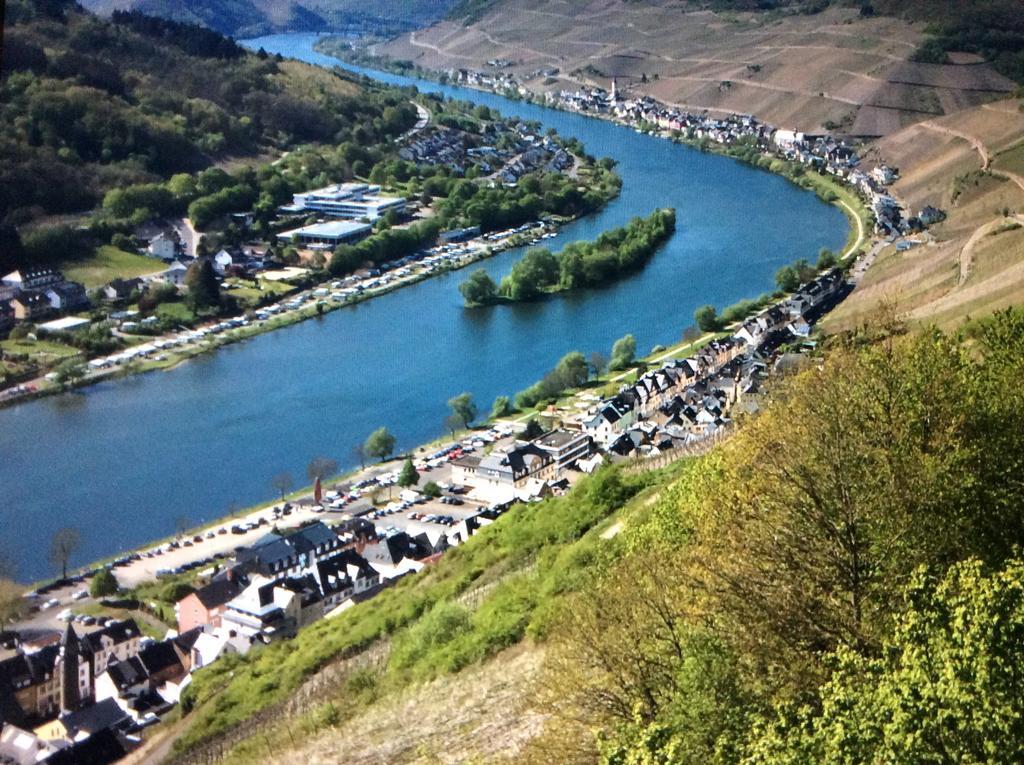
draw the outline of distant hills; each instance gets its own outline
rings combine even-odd
[[[354,27],[402,31],[429,24],[445,16],[454,4],[455,0],[382,0],[373,4],[354,0],[202,0],[198,2],[182,3],[172,0],[81,0],[85,8],[101,15],[108,15],[116,10],[137,10],[147,14],[210,27],[222,33],[241,38],[282,31],[316,31],[339,30]]]
[[[78,10],[72,0],[7,0],[0,79],[0,269],[21,257],[3,234],[17,227],[23,231],[60,216],[78,216],[96,207],[109,189],[161,183],[176,174],[190,174],[238,164],[259,164],[302,143],[344,143],[356,128],[375,123],[387,105],[343,74],[249,52],[214,30],[131,12],[116,13],[109,21]],[[57,254],[66,247],[48,248]]]

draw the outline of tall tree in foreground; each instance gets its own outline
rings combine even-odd
[[[991,574],[977,560],[959,564],[938,581],[923,569],[915,575],[906,593],[907,611],[899,616],[894,631],[877,657],[866,657],[850,649],[842,649],[832,658],[837,670],[819,692],[819,703],[798,709],[783,706],[777,719],[756,728],[746,763],[750,765],[792,765],[811,762],[904,763],[987,763],[1008,765],[1024,762],[1024,695],[1020,693],[1024,669],[1024,563],[1017,559]]]
[[[366,455],[377,459],[383,461],[393,453],[396,443],[396,437],[390,433],[386,427],[381,427],[370,435],[367,439],[364,445],[363,450]]]
[[[62,579],[66,579],[68,566],[70,559],[79,549],[81,545],[81,536],[79,530],[73,527],[63,527],[56,531],[51,541],[49,561],[60,569]]]

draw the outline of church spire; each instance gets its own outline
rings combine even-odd
[[[79,681],[80,653],[80,643],[70,620],[61,641],[58,662],[60,677],[60,702],[62,714],[77,711],[81,705],[81,697]]]

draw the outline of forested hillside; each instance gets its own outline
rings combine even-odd
[[[83,5],[88,9],[104,16],[118,10],[133,10],[182,22],[205,25],[220,32],[240,38],[285,31],[328,31],[355,27],[367,30],[406,30],[426,25],[443,16],[455,0],[385,0],[369,3],[352,0],[206,0],[186,3],[172,0],[84,0]]]
[[[73,3],[47,0],[14,0],[7,4],[0,101],[0,221],[7,227],[5,241],[11,241],[11,226],[23,227],[47,216],[84,212],[96,206],[108,190],[165,180],[178,173],[190,173],[240,160],[257,164],[299,144],[314,142],[340,144],[351,139],[366,146],[409,127],[402,119],[394,125],[384,119],[386,109],[400,103],[414,115],[400,94],[364,89],[342,75],[245,51],[231,40],[209,30],[132,13],[117,13],[109,22],[75,9]],[[6,244],[1,255],[17,260]]]

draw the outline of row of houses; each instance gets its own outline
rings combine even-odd
[[[905,214],[900,203],[885,190],[898,178],[898,171],[883,164],[866,173],[859,169],[860,159],[854,148],[842,140],[828,134],[812,134],[780,128],[761,122],[751,115],[737,114],[714,116],[707,112],[694,113],[666,105],[649,96],[623,98],[613,78],[610,91],[594,86],[544,93],[544,100],[549,105],[573,111],[611,117],[631,125],[646,125],[679,133],[691,140],[706,140],[723,145],[730,145],[744,139],[753,140],[761,151],[796,161],[837,177],[864,196],[875,216],[877,234],[898,235],[936,223],[944,217],[941,211],[927,205],[915,218]],[[466,85],[503,92],[510,90],[529,96],[528,91],[509,73],[494,74],[452,69],[449,76]]]
[[[839,300],[847,286],[841,272],[834,268],[801,287],[788,298],[743,322],[733,335],[712,341],[688,358],[670,360],[658,368],[644,372],[635,382],[624,386],[613,396],[597,401],[586,412],[566,420],[562,426],[531,441],[520,441],[483,455],[467,454],[453,461],[453,482],[468,487],[471,497],[487,503],[527,501],[541,497],[565,485],[573,473],[590,472],[605,460],[651,456],[711,438],[731,424],[731,413],[738,404],[756,408],[756,396],[772,362],[772,356],[782,343],[806,338],[813,323]]]
[[[598,448],[619,456],[645,455],[679,447],[709,437],[730,424],[729,411],[737,404],[758,391],[773,352],[784,342],[807,337],[812,324],[839,299],[847,285],[840,270],[832,269],[798,289],[793,295],[743,322],[731,337],[712,341],[691,357],[668,361],[658,369],[645,372],[635,383],[625,386],[614,396],[601,402],[576,422],[582,431],[592,437]]]
[[[256,646],[292,637],[301,629],[373,595],[397,579],[428,564],[452,544],[458,544],[480,527],[481,521],[471,518],[442,533],[414,535],[395,531],[379,535],[372,522],[356,518],[332,527],[316,522],[285,533],[271,532],[251,545],[237,550],[233,563],[176,603],[177,629],[161,641],[143,637],[135,620],[115,621],[93,632],[79,635],[70,621],[63,633],[20,643],[15,654],[0,663],[0,762],[114,762],[140,743],[139,732],[177,704],[193,673],[232,653],[244,654]]]

